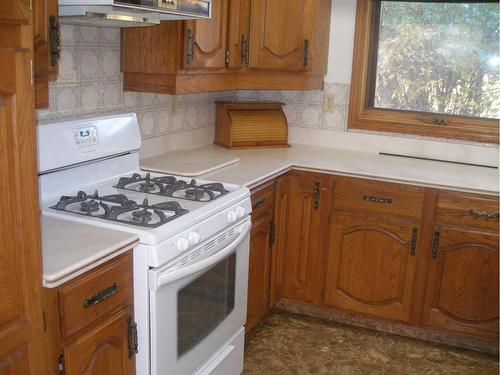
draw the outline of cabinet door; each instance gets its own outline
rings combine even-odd
[[[227,68],[240,68],[248,65],[249,61],[249,40],[250,18],[250,0],[231,0],[229,6],[228,29],[228,54]]]
[[[429,265],[423,316],[423,325],[498,339],[499,307],[499,235],[463,229],[450,229],[436,228],[433,250]]]
[[[0,23],[28,23],[30,14],[30,1],[26,0],[4,0],[0,2]]]
[[[401,321],[408,321],[410,317],[415,270],[415,261],[418,242],[418,228],[414,223],[401,219],[389,220],[383,217],[359,215],[339,212],[333,214],[330,236],[331,240],[330,244],[324,294],[324,302],[329,305],[348,310]]]
[[[323,253],[324,237],[324,224],[327,220],[329,208],[328,198],[331,191],[328,178],[318,174],[298,171],[294,171],[291,176],[287,244],[285,263],[284,288],[283,293],[285,297],[311,302],[318,302],[320,294],[319,286]]]
[[[132,315],[132,307],[121,311],[110,319],[76,340],[76,341],[65,348],[64,353],[65,366],[67,375],[106,375],[110,374],[117,375],[131,375],[135,373],[135,359],[133,355],[129,356],[128,330],[128,320]]]
[[[186,51],[185,56],[185,65],[186,69],[209,69],[224,68],[226,64],[227,36],[227,28],[228,0],[212,0],[212,18],[205,20],[194,20],[186,21],[185,28],[185,34],[186,41],[185,45]]]
[[[250,67],[259,69],[289,71],[304,71],[308,69],[310,54],[314,7],[315,0],[253,0],[251,11],[250,52]]]
[[[0,303],[0,374],[22,374],[30,375],[47,373],[43,341],[42,298],[42,280],[38,197],[36,176],[35,125],[33,91],[30,81],[30,67],[31,55],[28,48],[5,48],[4,41],[0,39],[0,174],[0,190],[4,199],[0,221],[0,294],[2,299]],[[13,41],[19,36],[20,30],[15,27],[6,27],[0,20],[0,33],[7,33]],[[0,7],[0,15],[9,17],[11,13],[3,14],[4,7]],[[10,3],[4,0],[3,4]]]
[[[290,197],[290,175],[286,175],[276,179],[275,192],[274,225],[274,233],[275,239],[272,251],[271,276],[271,306],[275,305],[283,295],[284,260],[287,244],[287,240]]]
[[[249,262],[249,277],[248,294],[247,319],[246,330],[249,331],[267,312],[269,308],[269,288],[271,256],[270,245],[270,231],[272,220],[272,216],[268,216],[261,219],[254,224],[251,230],[250,237]]]

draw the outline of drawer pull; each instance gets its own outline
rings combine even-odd
[[[107,299],[113,295],[114,294],[118,292],[119,288],[118,284],[114,283],[112,286],[102,290],[98,292],[92,296],[86,299],[83,304],[84,308],[86,308],[92,305],[97,304]]]
[[[258,201],[252,206],[252,209],[257,209],[262,207],[268,204],[270,202],[266,199],[268,198],[263,198]]]
[[[418,232],[417,228],[413,228],[412,232],[411,247],[410,255],[414,256],[416,255],[417,243]]]
[[[364,197],[363,195],[363,200],[366,201],[375,203],[379,203],[391,205],[393,204],[393,200],[389,198],[379,197],[375,196],[365,195]]]
[[[483,218],[487,219],[487,220],[491,219],[498,220],[499,218],[499,213],[492,212],[483,210],[475,210],[471,209],[470,211],[469,209],[469,214],[474,217]]]

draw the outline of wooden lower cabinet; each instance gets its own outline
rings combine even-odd
[[[408,321],[411,313],[419,227],[417,223],[408,220],[356,214],[340,212],[333,215],[330,234],[331,240],[329,251],[323,300],[325,304],[352,311],[395,320]]]
[[[47,336],[51,374],[82,375],[131,375],[135,374],[135,354],[137,350],[137,334],[133,314],[133,299],[132,252],[130,251],[54,289],[46,289],[45,293]]]
[[[323,174],[294,171],[291,173],[290,188],[290,199],[289,203],[287,244],[285,260],[285,270],[283,288],[283,296],[289,298],[310,302],[319,302],[321,292],[319,271],[322,265],[323,247],[325,243],[324,229],[330,210],[331,185],[332,187],[331,177]]]
[[[249,277],[247,309],[247,316],[246,331],[251,330],[256,323],[266,314],[269,309],[270,300],[271,250],[271,243],[270,239],[273,216],[267,216],[258,220],[252,227],[250,234],[249,265]]]
[[[464,229],[436,227],[432,252],[428,270],[428,275],[423,313],[422,324],[429,327],[449,330],[498,340],[499,308],[499,235],[472,229]]]

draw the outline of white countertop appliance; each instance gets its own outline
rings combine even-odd
[[[142,171],[139,167],[138,149],[142,143],[135,113],[74,121],[38,125],[39,184],[42,214],[137,234],[141,242],[134,250],[134,290],[135,318],[138,324],[139,348],[136,358],[137,375],[175,375],[202,374],[235,375],[241,373],[243,365],[244,325],[246,318],[250,216],[251,207],[249,189],[239,186]]]

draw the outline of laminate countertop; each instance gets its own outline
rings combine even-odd
[[[43,274],[43,285],[48,288],[54,288],[88,271],[133,248],[138,242],[138,237],[134,234],[55,218],[41,215]]]
[[[204,165],[212,153],[218,156],[222,153],[239,158],[239,162],[206,174],[201,174],[196,178],[243,185],[252,188],[283,173],[291,168],[302,169],[334,174],[359,177],[424,186],[484,194],[499,194],[499,169],[443,162],[380,155],[373,153],[304,145],[293,145],[289,148],[273,148],[234,150],[230,150],[214,145],[207,145],[190,151],[195,160],[197,154]],[[141,160],[141,168],[146,170],[151,169],[161,172],[175,169],[173,154],[169,152]]]

